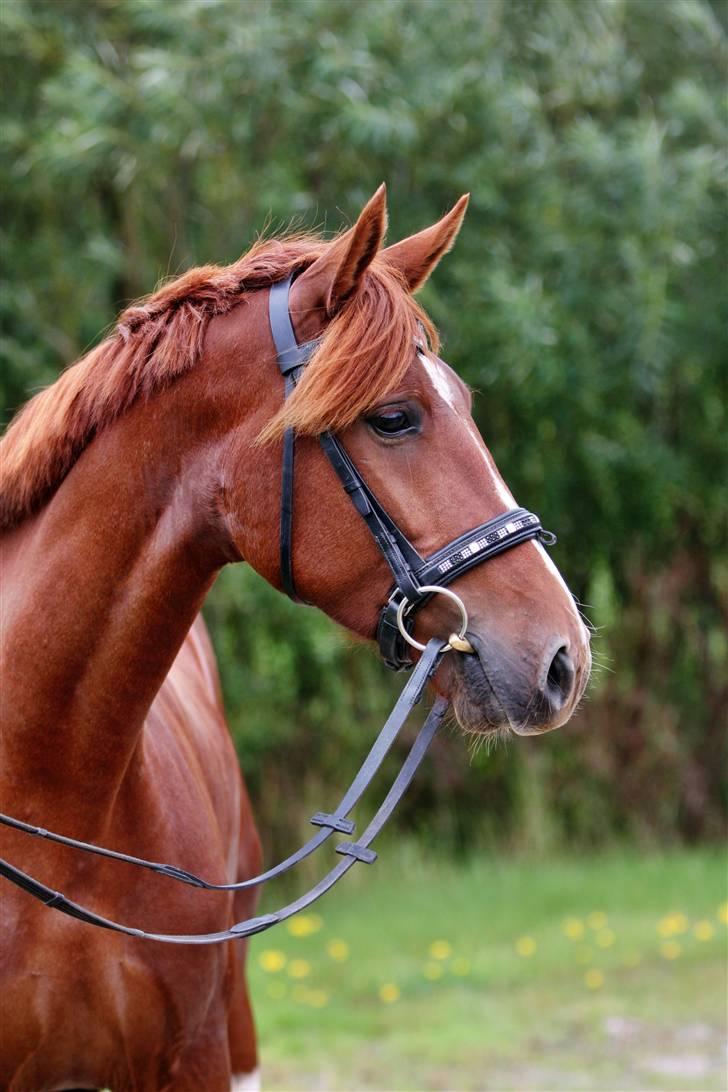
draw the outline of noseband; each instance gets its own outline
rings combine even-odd
[[[359,514],[365,522],[394,577],[394,586],[380,612],[376,639],[385,665],[395,671],[411,669],[412,664],[407,647],[408,643],[421,650],[425,647],[411,638],[415,614],[430,598],[472,568],[529,539],[537,539],[550,546],[556,541],[555,536],[543,528],[538,516],[522,508],[510,510],[465,532],[427,558],[421,556],[373,493],[336,435],[327,431],[320,436],[321,447]],[[285,398],[292,393],[307,363],[319,344],[315,340],[299,345],[290,319],[289,297],[292,281],[291,277],[271,286],[269,297],[269,319],[280,371],[284,378]],[[290,598],[298,601],[293,574],[293,499],[295,432],[289,427],[284,433],[280,530],[280,567],[283,588]],[[460,598],[450,593],[460,608],[463,621],[460,634],[454,635],[464,645],[467,614]]]
[[[233,891],[254,887],[283,874],[315,851],[335,833],[354,834],[355,824],[348,817],[374,777],[447,650],[472,651],[466,639],[467,614],[460,598],[447,586],[471,568],[527,540],[536,538],[550,545],[556,538],[542,528],[539,517],[521,508],[508,511],[464,533],[426,558],[421,557],[369,488],[338,438],[328,431],[320,437],[321,446],[393,573],[395,583],[379,616],[377,638],[385,664],[396,671],[412,669],[406,645],[414,646],[422,653],[394,707],[347,791],[332,812],[318,812],[309,820],[317,830],[301,848],[264,873],[236,883],[214,884],[178,866],[149,861],[62,835],[0,813],[0,825],[96,856],[109,858],[153,872],[187,885],[208,890]],[[342,859],[306,893],[276,911],[243,921],[215,933],[186,935],[148,932],[108,919],[66,897],[0,858],[0,876],[51,908],[80,921],[132,937],[176,944],[206,945],[258,934],[298,913],[322,896],[357,862],[372,864],[378,855],[370,847],[408,787],[449,707],[447,699],[436,699],[398,773],[373,818],[356,841],[342,840],[335,848]],[[269,303],[271,329],[288,398],[318,342],[298,346],[289,313],[290,278],[271,287]],[[295,433],[289,427],[284,434],[280,534],[280,559],[283,588],[291,598],[297,599],[292,565]],[[412,637],[413,614],[438,592],[455,601],[462,613],[461,631],[445,640],[432,637],[425,646]]]

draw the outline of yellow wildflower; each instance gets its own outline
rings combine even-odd
[[[452,973],[458,976],[467,976],[470,972],[471,966],[469,960],[461,957],[458,957],[451,962],[450,967]]]
[[[537,946],[536,941],[531,936],[522,936],[516,942],[515,946],[518,954],[523,957],[529,957],[535,953]]]
[[[326,948],[328,955],[334,960],[338,962],[343,962],[347,960],[349,955],[349,946],[344,940],[336,938],[328,941]]]
[[[265,972],[274,973],[282,970],[286,963],[286,956],[281,950],[266,949],[259,955],[258,960],[259,965]]]
[[[288,973],[292,978],[301,979],[308,976],[311,970],[311,966],[309,962],[303,959],[292,959],[288,966]]]
[[[584,935],[584,923],[578,918],[571,917],[566,919],[562,924],[562,931],[565,936],[572,940],[576,940],[581,939]]]
[[[292,936],[299,937],[303,937],[308,936],[320,930],[323,924],[322,918],[318,915],[314,914],[300,914],[290,919],[287,924],[287,929]]]
[[[728,925],[728,902],[724,902],[719,906],[717,915],[719,920],[724,924]]]
[[[596,936],[596,943],[599,947],[606,948],[611,946],[614,944],[616,937],[614,931],[608,928],[606,928],[598,932]]]
[[[386,1004],[390,1004],[396,1002],[400,997],[400,989],[395,983],[385,983],[379,987],[379,997],[382,1002]]]
[[[676,941],[669,940],[661,944],[660,950],[663,957],[668,960],[675,960],[681,955],[682,951],[681,945]]]
[[[452,948],[449,942],[445,940],[436,940],[429,946],[429,954],[433,959],[440,960],[444,960],[448,958],[452,955]]]
[[[657,930],[660,936],[667,937],[681,934],[687,931],[689,924],[687,917],[682,912],[673,912],[660,919],[657,925]]]
[[[708,941],[713,937],[715,931],[712,924],[707,920],[700,920],[695,923],[693,927],[693,932],[696,938],[700,941]]]
[[[605,928],[608,922],[607,915],[601,911],[596,911],[589,914],[586,919],[589,926],[592,930],[597,931]]]

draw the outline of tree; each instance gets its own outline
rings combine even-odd
[[[462,745],[448,743],[409,804],[413,822],[426,816],[463,841],[482,809],[484,779],[494,827],[512,837],[525,824],[547,836],[593,841],[627,830],[658,838],[716,833],[725,808],[718,774],[728,655],[722,615],[728,571],[722,501],[726,467],[725,250],[726,116],[721,104],[727,49],[722,9],[702,0],[366,0],[360,2],[261,0],[10,0],[3,9],[5,227],[1,237],[9,277],[0,301],[4,329],[2,394],[8,414],[98,337],[121,306],[164,276],[205,260],[232,261],[266,223],[283,227],[292,217],[338,229],[341,208],[352,216],[382,179],[389,182],[393,226],[401,236],[437,218],[462,191],[472,191],[471,211],[457,248],[422,295],[445,335],[447,356],[476,390],[478,422],[516,496],[560,532],[559,561],[599,627],[597,647],[606,667],[580,720],[558,737],[469,762]],[[286,604],[243,572],[233,570],[222,579],[209,606],[233,727],[246,770],[259,791],[264,824],[286,836],[297,815],[281,814],[283,752],[299,786],[302,755],[311,755],[302,796],[346,777],[393,692],[372,660],[352,652],[324,619]]]

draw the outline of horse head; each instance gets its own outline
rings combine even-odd
[[[467,531],[517,507],[471,416],[472,393],[437,353],[437,333],[412,297],[454,242],[468,203],[464,196],[438,224],[385,249],[386,205],[383,186],[371,199],[352,228],[328,244],[319,243],[300,259],[290,294],[290,314],[298,343],[316,343],[296,389],[286,401],[262,301],[251,296],[246,329],[255,328],[258,368],[246,381],[247,428],[235,430],[225,453],[225,519],[237,552],[275,586],[282,587],[279,548],[281,442],[287,429],[295,429],[297,441],[292,530],[293,578],[297,595],[363,638],[374,639],[393,576],[367,527],[341,487],[318,441],[320,434],[333,429],[347,455],[391,518],[423,558]],[[531,538],[459,577],[452,587],[466,607],[469,620],[464,648],[447,657],[437,676],[436,687],[452,699],[458,721],[465,730],[480,733],[506,729],[525,735],[559,727],[571,716],[584,690],[590,670],[589,635],[566,585],[538,539]],[[436,595],[416,613],[414,638],[449,635],[458,625],[458,610],[447,597]],[[224,358],[240,354],[240,317],[234,312],[210,325],[209,351]]]

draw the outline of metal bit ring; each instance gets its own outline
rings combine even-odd
[[[468,618],[467,611],[463,602],[459,596],[448,588],[435,585],[422,585],[419,590],[423,593],[441,594],[452,600],[459,608],[461,615],[461,626],[459,632],[451,634],[444,651],[448,651],[454,649],[461,652],[474,652],[473,647],[465,637],[468,624]],[[405,612],[409,604],[409,600],[405,596],[398,606],[396,618],[399,630],[406,643],[420,651],[424,651],[426,647],[409,634],[404,625]]]

